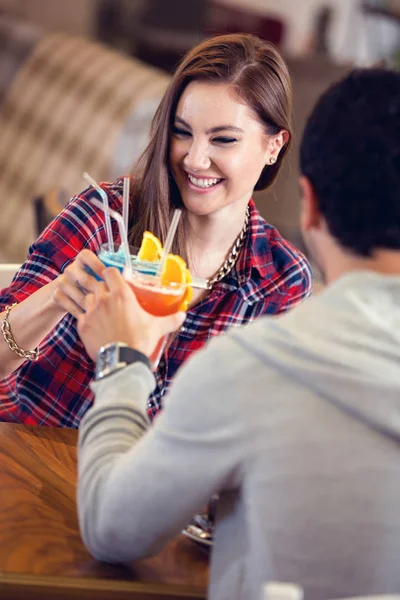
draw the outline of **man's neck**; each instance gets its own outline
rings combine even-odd
[[[396,275],[400,276],[400,251],[379,249],[375,251],[371,257],[354,256],[346,252],[337,253],[326,262],[325,269],[325,275],[327,283],[331,283],[340,277],[352,271],[365,270],[386,275]]]

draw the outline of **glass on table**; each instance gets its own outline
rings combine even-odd
[[[186,528],[182,530],[182,533],[188,537],[193,541],[209,548],[213,545],[214,538],[215,522],[217,503],[219,499],[218,493],[211,496],[208,504],[205,509],[194,515],[191,521]]]
[[[211,497],[205,509],[205,512],[197,513],[193,518],[193,522],[204,531],[208,533],[212,538],[214,533],[216,511],[217,505],[217,501],[219,497],[218,493],[211,496]]]

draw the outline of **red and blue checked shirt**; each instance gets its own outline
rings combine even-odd
[[[214,287],[209,296],[188,311],[185,323],[162,358],[156,375],[157,385],[149,400],[148,411],[151,419],[161,407],[163,397],[181,364],[195,351],[203,347],[210,338],[221,333],[230,327],[244,324],[264,314],[277,314],[292,308],[310,293],[312,281],[310,266],[304,256],[281,236],[276,229],[261,219],[253,201],[250,201],[250,222],[246,240],[238,260],[232,271]],[[40,355],[38,362],[27,362],[0,383],[0,420],[52,426],[78,427],[80,420],[92,403],[93,397],[89,385],[94,375],[94,364],[87,355],[78,335],[74,318],[67,314],[39,345]],[[19,270],[10,287],[2,291],[0,298],[0,311],[13,302],[19,302],[58,276],[84,247],[96,253],[106,238],[103,215],[87,200],[96,193],[90,188],[73,199],[30,248],[27,260]],[[111,209],[122,211],[122,184],[120,180],[115,183],[102,185],[108,194]],[[114,239],[118,242],[118,233],[113,222]]]

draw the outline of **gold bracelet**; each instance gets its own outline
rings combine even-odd
[[[26,351],[19,347],[16,342],[11,331],[10,324],[8,320],[10,311],[18,304],[16,302],[11,305],[7,305],[5,309],[5,315],[1,327],[4,339],[8,346],[10,350],[14,352],[21,358],[31,361],[37,361],[39,357],[39,349],[31,350]]]

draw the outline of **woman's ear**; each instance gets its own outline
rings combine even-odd
[[[279,149],[278,154],[284,145],[285,145],[289,142],[290,138],[290,133],[286,130],[281,130],[277,136],[276,141],[276,143]]]
[[[290,133],[286,130],[281,130],[279,133],[271,138],[268,145],[268,150],[266,164],[272,164],[278,160],[279,154],[281,150],[288,142],[290,138]]]

